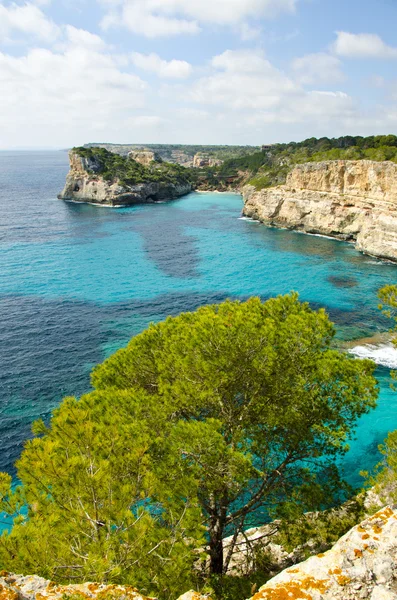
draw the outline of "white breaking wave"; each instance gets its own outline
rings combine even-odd
[[[397,369],[397,349],[391,344],[385,344],[373,345],[370,344],[366,345],[359,345],[350,349],[348,352],[359,358],[368,358],[374,361],[376,364],[388,367],[388,368]]]
[[[260,224],[260,223],[261,222],[256,219],[251,218],[251,217],[242,216],[237,219],[241,220],[248,221],[253,223]]]

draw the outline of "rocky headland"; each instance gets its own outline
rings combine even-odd
[[[66,184],[58,198],[70,201],[112,206],[127,206],[137,204],[176,199],[192,191],[192,184],[179,165],[167,165],[167,163],[156,163],[154,153],[137,153],[127,158],[119,156],[102,149],[85,150],[75,149],[69,152],[70,169],[66,179]]]
[[[358,250],[380,258],[397,261],[397,164],[390,162],[337,160],[314,163],[306,163],[298,165],[288,174],[285,185],[258,190],[253,185],[248,185],[243,188],[244,207],[243,214],[271,226],[287,228],[314,234],[326,235],[354,243]]]

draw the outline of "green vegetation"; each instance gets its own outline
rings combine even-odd
[[[388,436],[383,444],[378,447],[384,459],[377,465],[375,474],[368,478],[369,485],[373,486],[375,492],[383,503],[388,503],[395,504],[397,500],[397,431],[392,431]],[[397,285],[386,285],[379,291],[378,295],[381,302],[379,307],[385,315],[394,321],[394,327],[392,331],[395,335],[397,332]],[[392,370],[391,375],[394,382],[397,381],[397,372]],[[397,337],[394,337],[393,343],[397,348]],[[397,387],[395,383],[391,385],[396,392]]]
[[[84,148],[104,148],[108,150],[122,155],[126,155],[133,150],[142,150],[147,149],[156,153],[164,160],[168,162],[172,162],[183,159],[187,162],[192,161],[195,154],[200,153],[219,159],[225,160],[251,154],[260,148],[252,146],[207,145],[194,145],[172,144],[150,144],[146,145],[138,144],[119,144],[97,143],[85,144]]]
[[[262,151],[238,158],[233,158],[224,162],[222,166],[212,171],[212,179],[220,185],[227,179],[231,177],[236,177],[235,185],[249,183],[260,189],[285,183],[288,172],[297,164],[314,161],[337,160],[341,159],[352,160],[366,159],[379,161],[390,160],[397,163],[397,136],[388,135],[386,136],[371,136],[366,138],[359,136],[346,136],[336,139],[323,138],[319,139],[311,138],[299,143],[293,142],[286,144],[275,144]]]
[[[344,500],[350,491],[341,479],[335,462],[345,451],[357,419],[376,405],[377,390],[372,361],[358,360],[330,348],[335,331],[324,310],[313,311],[294,294],[262,302],[258,298],[204,307],[151,326],[92,372],[93,392],[79,399],[66,398],[47,429],[41,421],[34,426],[35,439],[28,441],[17,467],[20,484],[12,490],[10,477],[3,475],[0,481],[0,510],[16,516],[13,530],[0,538],[0,565],[13,572],[34,572],[59,582],[90,580],[132,584],[147,593],[168,599],[192,587],[213,588],[218,598],[232,598],[243,592],[248,596],[247,583],[263,583],[258,579],[231,578],[225,575],[239,534],[247,527],[280,516],[288,521],[302,519],[304,512],[324,509]],[[257,557],[257,564],[270,566],[271,558],[264,553]],[[231,534],[232,544],[225,554],[221,538]],[[200,550],[208,544],[208,563]]]
[[[129,186],[147,182],[160,182],[164,184],[182,184],[191,183],[191,175],[189,170],[178,164],[174,164],[161,162],[154,162],[149,166],[145,166],[135,161],[102,148],[90,148],[81,147],[72,149],[76,154],[87,159],[92,165],[92,172],[99,174],[106,180],[110,182],[114,181],[118,179],[121,185]]]

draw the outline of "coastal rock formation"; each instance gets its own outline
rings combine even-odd
[[[290,599],[315,600],[397,600],[397,512],[390,507],[386,507],[351,530],[337,542],[331,550],[313,557],[282,572],[265,584],[251,600],[286,600]]]
[[[0,600],[7,600],[115,600],[157,600],[141,594],[138,590],[131,586],[111,585],[90,583],[67,585],[59,585],[36,575],[30,576],[16,575],[4,572],[0,572]],[[212,600],[208,595],[203,595],[194,591],[189,591],[182,595],[178,600]]]
[[[101,165],[95,158],[85,157],[71,151],[69,154],[70,170],[67,176],[65,188],[58,197],[65,200],[86,203],[114,206],[123,206],[175,199],[188,193],[192,190],[192,185],[186,181],[175,184],[157,181],[140,183],[133,185],[120,184],[120,180],[108,181],[100,175]]]
[[[265,189],[258,191],[252,186],[247,186],[243,189],[244,205],[243,214],[270,225],[294,229],[310,233],[327,235],[355,243],[357,249],[378,257],[397,261],[397,164],[391,162],[359,161],[346,161],[341,160],[298,165],[290,172],[285,185]]]
[[[157,161],[161,161],[161,158],[155,152],[148,150],[135,150],[137,151],[132,151],[128,153],[128,157],[133,160],[145,166],[149,166],[152,162]]]
[[[101,584],[89,583],[69,585],[59,585],[37,576],[30,576],[16,575],[0,572],[0,596],[1,600],[63,600],[67,598],[73,598],[73,600],[113,600],[153,600],[141,594],[134,588],[130,586],[109,585]]]
[[[193,166],[194,168],[198,168],[218,166],[222,165],[224,161],[220,160],[222,159],[217,159],[206,154],[200,153],[198,153],[194,156],[193,161]]]

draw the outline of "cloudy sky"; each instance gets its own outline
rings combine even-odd
[[[16,1],[0,0],[0,148],[25,147],[65,147],[95,141],[150,143],[255,144],[305,139],[312,136],[354,134],[397,133],[397,0],[38,0]]]

